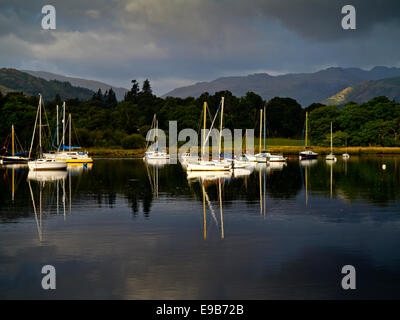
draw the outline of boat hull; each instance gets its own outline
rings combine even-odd
[[[211,161],[210,162],[198,163],[187,163],[187,171],[228,171],[232,170],[232,165],[230,164],[222,163],[218,163]]]
[[[64,161],[68,164],[88,164],[93,163],[93,159],[86,154],[88,153],[72,152],[59,152],[55,153],[46,153],[42,156],[46,159],[52,159],[58,161]]]
[[[81,164],[88,163],[93,163],[93,159],[89,158],[90,159],[69,159],[57,158],[56,161],[64,161],[68,164],[79,164],[77,163]]]
[[[28,164],[29,169],[35,171],[50,171],[54,170],[55,171],[62,170],[66,170],[67,168],[67,163],[64,161],[44,161],[37,160],[33,161],[29,161]]]
[[[30,159],[22,157],[14,156],[7,156],[2,158],[2,163],[5,164],[26,164],[29,160]]]
[[[329,154],[331,155],[327,155],[326,158],[327,161],[336,161],[337,159],[335,155]]]
[[[166,160],[170,159],[170,155],[168,153],[164,152],[159,152],[157,151],[153,152],[149,151],[151,152],[146,152],[145,155],[144,159],[149,160]]]
[[[318,158],[318,154],[316,153],[300,153],[300,160],[305,160],[316,159]]]

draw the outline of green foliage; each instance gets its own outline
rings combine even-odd
[[[291,137],[299,137],[302,129],[304,121],[305,113],[301,106],[294,99],[288,98],[281,98],[275,97],[268,102],[266,106],[266,114],[271,131],[273,136],[290,138]]]
[[[341,108],[334,106],[327,106],[315,103],[304,109],[293,99],[275,97],[267,103],[257,94],[250,92],[239,98],[234,96],[228,91],[217,92],[213,95],[205,93],[198,98],[189,97],[184,99],[168,97],[164,99],[157,97],[151,93],[150,81],[142,86],[145,91],[139,91],[139,82],[133,81],[133,87],[124,100],[118,103],[112,88],[104,93],[100,90],[90,96],[89,100],[70,99],[66,100],[67,112],[72,114],[73,128],[72,144],[78,144],[85,147],[116,147],[123,146],[127,148],[143,147],[143,143],[156,112],[159,121],[158,126],[168,135],[169,121],[177,121],[178,129],[191,128],[196,131],[201,127],[203,103],[207,102],[212,118],[216,112],[222,97],[225,97],[224,110],[224,127],[231,129],[255,129],[255,135],[258,139],[259,111],[265,104],[268,133],[268,144],[272,145],[275,143],[289,145],[297,144],[302,135],[306,110],[309,111],[309,136],[313,145],[330,146],[330,123],[333,122],[333,146],[345,146],[347,141],[348,146],[399,146],[400,114],[400,104],[383,97],[378,97],[364,104],[348,103]],[[19,140],[25,149],[29,149],[38,101],[38,96],[27,96],[17,92],[10,92],[0,97],[0,140],[4,141],[14,123]],[[49,120],[50,127],[43,127],[46,133],[47,145],[51,144],[55,130],[56,120],[56,105],[61,106],[63,98],[55,93],[52,100],[45,100],[44,121]],[[207,128],[212,121],[207,114]],[[274,137],[285,140],[280,142],[274,141]]]
[[[311,128],[310,133],[311,139],[313,144],[322,145],[329,145],[330,133],[330,122],[333,122],[333,142],[334,146],[344,146],[347,137],[349,146],[396,146],[400,145],[398,133],[400,128],[400,104],[390,100],[385,97],[377,97],[368,102],[359,105],[353,102],[349,102],[340,109],[336,106],[328,106],[317,108],[310,113],[310,124]]]
[[[125,149],[133,149],[144,148],[146,144],[146,140],[145,139],[142,135],[138,134],[132,134],[122,139],[122,147]]]

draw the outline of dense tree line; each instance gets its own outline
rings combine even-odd
[[[184,99],[171,97],[161,98],[154,95],[149,81],[145,80],[141,87],[138,81],[133,80],[131,90],[127,92],[123,101],[118,102],[112,89],[105,92],[99,90],[88,100],[70,99],[66,101],[67,113],[72,113],[73,125],[73,143],[88,147],[116,147],[135,148],[144,146],[144,138],[152,123],[153,115],[157,114],[160,129],[168,131],[168,120],[177,120],[179,130],[186,128],[200,129],[201,117],[204,100],[208,103],[211,117],[216,111],[223,95],[225,99],[224,118],[225,127],[232,129],[237,128],[253,128],[258,137],[259,110],[265,106],[267,122],[268,137],[301,138],[304,133],[305,112],[309,112],[311,142],[316,145],[328,145],[329,141],[330,124],[332,120],[334,131],[334,145],[343,147],[347,140],[349,146],[399,146],[398,134],[400,127],[400,104],[383,97],[379,97],[363,104],[348,103],[342,107],[324,105],[316,103],[304,109],[293,99],[276,97],[266,102],[257,94],[249,92],[244,97],[235,97],[228,91],[217,92],[213,95],[206,93],[197,98],[189,97]],[[16,132],[22,145],[28,149],[32,133],[38,101],[37,96],[26,96],[20,93],[9,93],[5,95],[0,95],[0,139],[4,140],[10,132],[11,124],[15,125]],[[56,120],[56,105],[62,106],[61,96],[57,95],[53,101],[45,101],[45,119],[49,121],[50,127],[43,128],[50,141],[54,133]]]
[[[377,97],[368,102],[361,104],[357,104],[353,102],[348,103],[342,107],[334,106],[321,106],[313,110],[310,114],[310,133],[313,144],[320,145],[329,145],[330,133],[330,124],[332,121],[333,129],[333,144],[336,146],[346,146],[346,139],[349,146],[400,146],[399,136],[400,126],[400,104],[390,100],[386,97]]]

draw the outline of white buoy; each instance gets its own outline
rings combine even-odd
[[[386,170],[386,164],[382,164],[382,169],[385,170]]]

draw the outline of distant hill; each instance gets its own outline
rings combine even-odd
[[[6,87],[2,85],[0,85],[0,93],[3,93],[1,94],[6,95],[6,94],[11,92],[15,92],[17,91]]]
[[[386,96],[390,99],[393,99],[399,102],[400,100],[400,77],[392,77],[394,78],[389,78],[371,81],[365,81],[355,86],[346,88],[340,92],[333,96],[321,102],[328,105],[340,105],[352,101],[359,103],[367,102],[375,97],[380,96]]]
[[[34,76],[42,78],[48,80],[56,80],[64,82],[68,82],[75,86],[86,88],[97,92],[100,88],[103,93],[111,88],[112,88],[115,93],[118,100],[120,101],[124,99],[125,94],[128,90],[128,89],[117,87],[115,87],[105,83],[97,81],[65,76],[58,74],[42,71],[21,70],[22,71]]]
[[[76,87],[72,86],[69,82],[62,82],[55,80],[48,81],[42,78],[36,77],[24,72],[15,69],[1,68],[0,71],[0,85],[10,90],[16,91],[20,91],[28,95],[36,95],[40,93],[42,94],[45,100],[53,100],[58,93],[62,99],[77,98],[82,100],[89,99],[93,96],[94,92],[86,88]]]
[[[227,77],[223,77],[210,82],[201,82],[193,85],[175,89],[165,94],[164,97],[168,96],[184,98],[190,96],[198,97],[205,92],[212,94],[218,91],[228,90],[237,96],[244,96],[249,90],[259,94],[264,98],[268,100],[276,96],[285,97],[290,97],[296,99],[301,105],[306,106],[314,102],[322,101],[343,90],[367,80],[375,80],[392,77],[400,77],[400,68],[376,67],[368,71],[357,68],[346,68],[332,67],[313,73],[288,74],[276,76],[272,76],[266,73],[262,73],[245,76]]]

